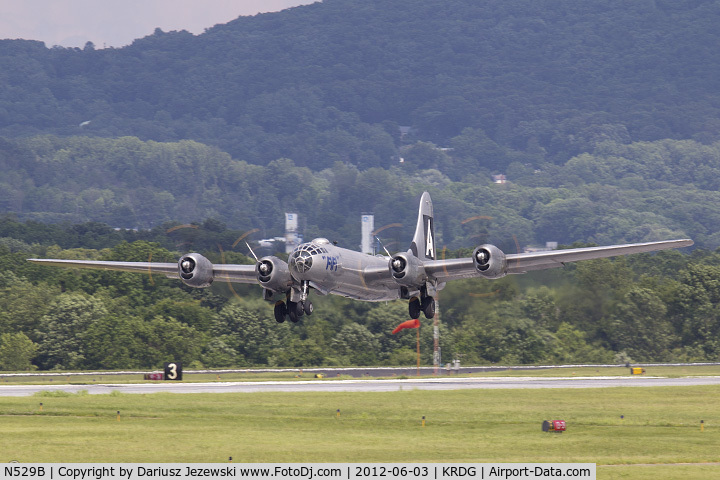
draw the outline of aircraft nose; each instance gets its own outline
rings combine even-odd
[[[312,255],[308,252],[303,252],[301,251],[292,257],[290,264],[291,268],[297,273],[301,275],[306,273],[311,269],[313,262]]]

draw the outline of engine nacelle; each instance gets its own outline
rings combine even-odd
[[[182,256],[178,262],[178,270],[180,278],[186,285],[197,288],[202,288],[210,286],[213,282],[213,264],[207,258],[200,254],[196,253],[191,253]]]
[[[489,244],[485,244],[476,248],[473,253],[473,261],[476,268],[481,275],[487,278],[494,279],[504,277],[507,273],[507,262],[505,254],[497,247]]]
[[[413,255],[402,253],[392,256],[389,262],[389,268],[393,277],[398,284],[408,286],[420,286],[426,281],[427,277],[423,266],[419,259]]]
[[[281,259],[275,256],[267,256],[260,259],[256,265],[256,272],[259,283],[266,289],[275,292],[287,292],[291,286],[293,282],[287,263]]]

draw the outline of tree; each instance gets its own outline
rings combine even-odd
[[[559,319],[589,334],[591,339],[600,338],[606,333],[601,329],[602,319],[607,317],[614,304],[630,289],[634,278],[634,273],[627,266],[626,260],[622,258],[612,260],[603,259],[580,262],[573,266],[575,284],[559,291],[561,305]]]
[[[3,333],[0,337],[0,370],[11,371],[24,371],[37,369],[37,366],[33,365],[32,361],[38,350],[38,345],[22,332],[13,334],[11,333]]]
[[[555,334],[556,341],[552,357],[553,363],[565,364],[570,363],[612,363],[614,359],[612,352],[603,348],[594,346],[587,343],[587,335],[583,332],[566,323],[561,323]]]
[[[23,278],[18,278],[10,271],[4,275],[7,286],[0,289],[0,330],[4,332],[26,332],[31,338],[35,338],[35,331],[41,319],[59,292],[59,288],[45,284],[34,285]]]
[[[666,316],[667,308],[654,292],[646,288],[632,286],[620,300],[608,317],[604,329],[613,349],[617,351],[624,351],[634,359],[642,361],[666,361],[669,356],[669,351],[676,340],[671,325]]]
[[[190,365],[201,360],[202,351],[207,341],[206,335],[191,327],[186,325],[171,317],[155,316],[145,324],[140,336],[145,344],[145,351],[141,358],[143,359],[143,365],[157,368],[169,361],[179,361],[186,365]]]
[[[232,340],[226,336],[212,338],[206,345],[202,357],[202,364],[207,367],[211,368],[234,367],[246,365],[244,358],[238,356],[238,352],[232,346]]]
[[[48,312],[40,320],[37,332],[37,337],[40,345],[38,353],[40,367],[46,369],[79,369],[85,366],[87,351],[86,337],[89,327],[108,313],[104,304],[99,298],[73,293],[66,293],[59,296],[51,306]]]
[[[440,168],[446,165],[449,159],[446,153],[433,144],[425,142],[418,142],[402,154],[406,164],[405,168],[411,167],[413,170],[434,169]]]
[[[280,345],[280,337],[288,326],[278,325],[274,319],[270,319],[268,315],[259,315],[257,311],[250,310],[242,305],[234,304],[228,304],[220,312],[214,323],[211,331],[222,340],[225,346],[220,345],[217,341],[213,343],[213,350],[228,350],[224,347],[230,347],[235,351],[238,358],[250,365],[268,365],[272,354]]]
[[[150,368],[158,366],[145,362],[150,346],[144,339],[148,337],[147,324],[141,318],[110,314],[99,319],[88,327],[84,335],[86,350],[84,368],[97,369],[115,369]]]
[[[269,364],[274,365],[288,367],[305,367],[320,366],[325,363],[326,355],[323,350],[314,339],[304,339],[294,338],[289,341],[288,345],[280,349],[275,350]]]
[[[677,283],[672,286],[667,293],[669,299],[668,306],[668,315],[674,326],[676,334],[681,338],[682,345],[703,353],[703,360],[715,360],[720,354],[720,316],[717,309],[720,304],[720,265],[690,264],[680,275]]]
[[[356,323],[352,323],[342,327],[333,339],[331,344],[334,351],[339,355],[346,358],[349,365],[372,365],[376,363],[380,345],[376,338],[365,326]]]

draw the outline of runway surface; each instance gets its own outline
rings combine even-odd
[[[83,390],[91,394],[108,394],[114,391],[134,394],[169,393],[300,392],[372,392],[415,390],[497,389],[583,388],[638,387],[716,385],[720,385],[720,376],[687,377],[679,378],[649,377],[597,377],[513,377],[467,378],[450,377],[434,378],[371,380],[356,379],[350,380],[334,380],[243,382],[168,383],[122,384],[14,385],[0,385],[0,396],[29,396],[41,391],[64,391],[70,393],[76,393]]]

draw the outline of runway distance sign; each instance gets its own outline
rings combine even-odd
[[[164,364],[164,379],[172,381],[182,381],[182,362],[170,362]]]

